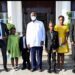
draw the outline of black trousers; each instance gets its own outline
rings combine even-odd
[[[23,65],[23,67],[26,67],[26,63],[29,69],[30,66],[30,51],[29,53],[28,49],[24,49],[23,48],[22,53]]]
[[[75,45],[70,46],[72,47],[72,57],[75,63]]]
[[[3,65],[5,69],[7,64],[7,60],[6,47],[6,42],[4,40],[0,40],[0,46],[2,54],[3,60]]]
[[[54,69],[56,68],[56,52],[53,52],[53,48],[51,47],[48,54],[48,59],[49,69],[51,69],[51,59],[52,57],[52,61]]]

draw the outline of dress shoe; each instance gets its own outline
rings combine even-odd
[[[26,68],[27,67],[22,67],[22,70],[25,70]]]
[[[6,68],[3,69],[7,72],[10,71]]]
[[[58,73],[58,72],[55,68],[53,71],[54,73]]]
[[[36,71],[36,69],[31,69],[32,72]]]
[[[75,73],[75,69],[73,69],[72,72]]]
[[[30,67],[26,68],[29,70],[32,68]]]
[[[27,69],[30,70],[31,69],[31,65],[29,64],[28,63]]]
[[[48,69],[48,73],[52,73],[51,69]]]

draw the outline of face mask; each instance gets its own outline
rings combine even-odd
[[[36,16],[31,16],[31,20],[33,21],[36,20]]]

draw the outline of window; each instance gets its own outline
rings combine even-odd
[[[1,20],[5,23],[7,23],[7,2],[5,1],[0,1],[0,22]]]

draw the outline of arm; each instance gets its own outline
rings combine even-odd
[[[41,44],[44,45],[45,37],[45,30],[43,22],[42,25],[42,39]]]
[[[74,24],[73,24],[71,25],[70,26],[70,41],[73,42],[74,40],[74,35],[73,37],[74,29]]]
[[[30,35],[30,29],[28,24],[27,26],[26,35],[26,39],[27,47],[30,47],[30,37],[31,33]]]
[[[57,31],[56,34],[56,39],[55,37],[57,48],[59,47],[59,36]]]
[[[45,44],[45,48],[46,52],[48,52],[47,48],[48,44],[48,37],[46,32]]]
[[[66,35],[65,40],[62,44],[63,45],[67,43],[68,38],[69,34],[69,30],[68,26],[66,26],[66,30],[65,35]]]
[[[67,43],[68,37],[68,33],[70,32],[67,32],[66,35],[65,39],[66,37],[66,40],[60,45],[63,45]]]
[[[9,31],[5,23],[3,23],[5,27],[5,31],[8,37],[9,34]]]
[[[10,49],[11,43],[10,36],[8,37],[7,46],[7,50],[10,54]]]
[[[22,50],[21,45],[21,38],[20,36],[19,43],[19,47],[21,53],[21,48]]]

